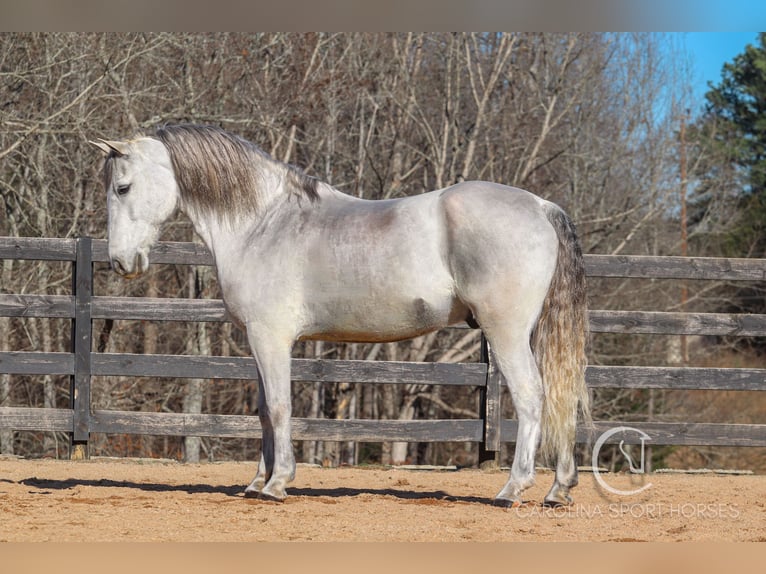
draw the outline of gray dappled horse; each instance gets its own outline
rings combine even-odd
[[[588,397],[585,384],[586,299],[583,259],[573,225],[561,208],[526,191],[494,183],[472,181],[416,196],[374,202],[351,197],[272,158],[248,141],[210,126],[175,125],[159,128],[155,134],[126,141],[93,141],[106,155],[104,178],[107,193],[109,255],[114,271],[131,278],[147,270],[150,250],[163,224],[180,208],[214,256],[225,305],[232,318],[245,327],[259,373],[258,413],[262,424],[262,453],[257,472],[245,495],[280,501],[286,497],[286,486],[296,475],[291,438],[290,352],[296,340],[377,342],[407,339],[462,321],[478,324],[485,334],[496,365],[507,382],[518,417],[518,438],[509,480],[495,500],[505,506],[520,504],[522,492],[533,484],[537,448],[556,461],[555,481],[544,502],[553,505],[572,503],[568,491],[578,482],[573,450],[578,409],[588,418]]]

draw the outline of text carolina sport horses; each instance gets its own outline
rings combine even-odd
[[[508,482],[496,497],[498,505],[518,505],[523,491],[533,484],[536,449],[556,461],[555,481],[544,502],[551,505],[572,503],[568,492],[577,482],[574,448],[578,410],[588,419],[588,398],[584,377],[587,322],[584,265],[574,227],[561,208],[526,191],[489,182],[465,182],[440,190],[401,199],[370,201],[348,196],[286,164],[274,160],[253,144],[213,126],[177,125],[159,128],[154,135],[126,141],[93,141],[107,156],[103,172],[107,192],[109,256],[115,271],[130,278],[147,270],[150,248],[158,238],[161,226],[180,208],[214,256],[225,305],[232,318],[245,327],[260,376],[258,406],[262,429],[262,453],[257,472],[244,494],[280,501],[286,497],[286,486],[295,476],[295,463],[291,440],[291,349],[296,340],[377,342],[403,340],[462,321],[476,322],[484,332],[497,367],[508,384],[519,422],[516,451]]]

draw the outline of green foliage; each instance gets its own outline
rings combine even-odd
[[[707,92],[705,112],[690,130],[690,139],[696,147],[698,160],[691,175],[693,190],[689,211],[689,222],[692,229],[693,246],[695,253],[719,256],[761,258],[766,256],[766,33],[761,33],[755,45],[748,45],[744,51],[723,67],[721,81]],[[720,294],[717,310],[731,312],[764,313],[766,309],[763,286],[761,282],[727,287]],[[762,338],[750,342],[754,347],[764,349]]]
[[[738,219],[737,223],[725,237],[724,246],[727,255],[747,257],[760,257],[766,252],[766,33],[760,33],[757,45],[748,45],[743,53],[735,57],[734,61],[724,65],[721,84],[711,88],[706,95],[707,102],[703,133],[718,159],[729,165],[717,168],[717,176],[725,171],[741,184],[741,191],[733,197]]]

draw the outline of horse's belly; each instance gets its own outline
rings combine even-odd
[[[318,319],[301,335],[300,340],[315,340],[355,342],[389,342],[412,338],[461,321],[470,320],[471,316],[470,310],[460,301],[451,297],[437,298],[414,297],[406,299],[394,297],[383,297],[364,300],[339,300],[315,315]]]

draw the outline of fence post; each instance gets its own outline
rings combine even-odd
[[[501,402],[501,377],[492,357],[486,338],[482,332],[481,345],[481,361],[487,365],[487,375],[486,386],[481,389],[480,396],[480,417],[484,422],[484,433],[483,440],[479,446],[478,463],[481,468],[495,468],[499,466],[500,452],[500,428],[502,419]]]
[[[71,378],[70,389],[70,399],[73,412],[73,428],[70,437],[70,458],[74,460],[86,459],[89,457],[88,448],[90,416],[91,411],[90,398],[92,331],[91,304],[93,287],[92,239],[88,237],[81,237],[76,239],[76,256],[73,274],[73,289],[75,300],[75,310],[72,328],[72,351],[74,355],[74,374]]]

